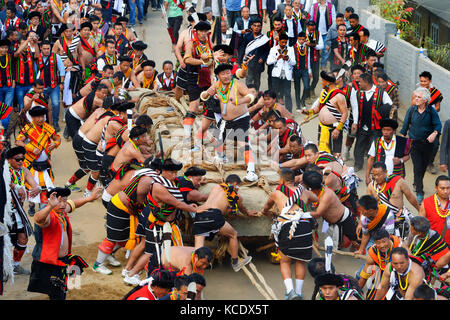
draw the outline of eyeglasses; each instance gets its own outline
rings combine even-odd
[[[24,161],[25,158],[15,158],[13,159],[17,162]]]

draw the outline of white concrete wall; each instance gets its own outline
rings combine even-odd
[[[372,38],[385,43],[387,49],[386,54],[382,61],[385,65],[385,69],[391,79],[400,83],[399,87],[400,101],[402,105],[402,109],[399,113],[400,117],[404,115],[407,108],[409,107],[412,91],[416,88],[419,81],[419,74],[424,71],[429,71],[433,76],[433,83],[442,93],[444,98],[441,104],[440,118],[443,123],[450,118],[450,71],[436,64],[429,59],[420,56],[420,50],[406,41],[395,38],[396,29],[395,24],[371,13],[375,8],[369,7],[369,0],[339,0],[337,11],[343,13],[347,6],[352,6],[360,18],[360,23],[369,29]]]

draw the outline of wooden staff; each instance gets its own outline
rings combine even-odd
[[[299,125],[302,125],[309,122],[310,121],[316,118],[317,116],[318,118],[318,114],[319,113],[315,114],[310,117],[305,118],[301,121]]]
[[[350,253],[352,252],[346,252],[341,250],[335,249],[333,249],[333,253],[339,254],[341,255],[354,257],[354,258],[366,260],[366,256],[365,255]],[[318,248],[323,251],[325,251],[325,248],[319,246]]]

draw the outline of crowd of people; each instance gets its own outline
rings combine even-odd
[[[449,299],[449,276],[450,179],[448,175],[450,120],[439,118],[443,94],[433,85],[430,71],[420,73],[420,86],[412,93],[410,107],[400,115],[399,87],[384,70],[383,57],[389,54],[384,44],[371,38],[369,30],[360,24],[358,13],[351,6],[339,13],[332,0],[284,0],[214,0],[199,13],[193,4],[180,0],[169,0],[151,5],[162,12],[175,58],[164,61],[158,73],[156,63],[144,54],[148,46],[133,29],[135,22],[145,23],[149,3],[139,0],[125,4],[121,1],[9,0],[0,5],[0,92],[3,153],[0,217],[0,251],[6,259],[0,259],[0,288],[13,275],[29,275],[28,291],[43,293],[56,300],[66,299],[67,280],[92,264],[92,271],[109,276],[122,263],[113,256],[118,249],[127,250],[127,261],[121,272],[124,283],[135,287],[123,298],[129,300],[174,300],[201,299],[206,282],[203,275],[215,256],[206,243],[217,235],[227,239],[232,269],[237,272],[252,261],[251,256],[239,257],[239,236],[227,218],[238,213],[254,218],[265,216],[273,220],[271,228],[287,300],[303,299],[303,284],[307,270],[315,279],[316,289],[311,299],[332,300],[374,300]],[[184,147],[195,152],[209,138],[219,163],[226,163],[230,139],[246,163],[246,176],[230,173],[207,193],[199,191],[207,171],[200,166],[187,166],[169,157],[149,137],[154,120],[148,115],[138,113],[134,91],[146,89],[189,101],[183,121]],[[88,263],[72,251],[72,227],[68,213],[100,198],[106,211],[106,236],[98,246],[96,261]],[[239,186],[258,181],[258,158],[250,140],[265,141],[272,166],[280,175],[279,185],[268,195],[260,212],[245,207]],[[320,223],[323,235],[332,239],[334,248],[365,256],[365,261],[353,276],[337,273],[328,261],[312,258]],[[51,153],[63,143],[71,143],[79,166],[62,186],[55,186]],[[434,162],[440,148],[440,174],[435,180],[435,192],[425,198],[424,174],[437,174]],[[318,116],[317,141],[306,140],[301,126]],[[30,271],[20,263],[31,235],[36,239]],[[179,226],[186,216],[191,222],[189,233],[194,237],[193,247],[182,244],[185,230]],[[413,192],[405,179],[408,173],[405,164],[411,157],[414,179]],[[88,177],[83,196],[72,200],[71,193],[83,191],[78,185],[83,177]],[[358,194],[358,184],[366,185],[365,194]],[[267,69],[267,86],[260,81]],[[299,123],[299,113],[306,117]],[[292,276],[291,262],[296,266]],[[141,280],[143,270],[148,276]]]

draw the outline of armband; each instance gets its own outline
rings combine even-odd
[[[206,92],[208,91],[202,91],[200,95],[200,97],[202,101],[206,101],[209,100],[210,97],[208,93]],[[204,93],[208,94],[208,98],[204,98]]]
[[[248,70],[248,66],[246,64],[242,64],[241,67],[242,70]]]
[[[372,275],[368,273],[367,273],[363,270],[361,270],[360,275],[361,278],[366,280]]]
[[[191,57],[193,56],[190,54],[187,55],[186,54],[183,58],[183,62],[186,62],[186,58],[187,59]]]
[[[68,201],[67,199],[67,203],[71,208],[71,212],[73,212],[76,208],[76,206],[73,200],[69,199]]]
[[[256,97],[252,94],[250,93],[245,96],[246,97],[250,98],[250,100],[249,104],[252,104],[254,102],[255,98]]]
[[[308,111],[308,115],[310,118],[313,114],[314,116],[314,109],[309,109]]]
[[[339,123],[336,128],[337,130],[342,131],[344,127],[344,123],[340,122]]]

